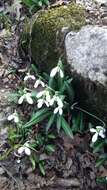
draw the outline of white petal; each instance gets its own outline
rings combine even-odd
[[[25,94],[19,98],[18,103],[18,104],[22,104],[23,101],[25,97]]]
[[[45,87],[45,83],[42,81],[40,82],[42,87]]]
[[[19,120],[18,116],[14,116],[14,122],[17,123],[19,122]]]
[[[45,91],[43,91],[39,92],[36,96],[38,98],[39,98],[44,95]]]
[[[92,128],[90,128],[90,132],[94,133],[95,132],[96,134],[96,129]]]
[[[105,130],[101,130],[99,133],[99,137],[100,136],[103,138],[105,138]]]
[[[30,75],[30,78],[33,80],[35,80],[35,76],[34,75]]]
[[[54,96],[51,100],[50,98],[50,105],[51,107],[54,103],[55,99]]]
[[[45,101],[46,106],[49,107],[49,102]]]
[[[50,77],[54,77],[58,71],[58,67],[56,67],[52,69],[50,75]]]
[[[26,99],[29,104],[33,104],[33,99],[32,101],[31,94],[29,93],[26,94]]]
[[[105,129],[101,126],[96,126],[96,129],[101,130]]]
[[[40,80],[37,80],[34,85],[34,88],[37,88],[40,82]]]
[[[98,133],[95,133],[92,138],[92,142],[95,143],[96,142],[98,137]]]
[[[60,77],[63,78],[64,76],[64,74],[62,70],[60,69],[59,73],[60,71]]]
[[[63,111],[62,108],[59,108],[59,115],[62,115]]]
[[[22,154],[24,151],[24,147],[20,147],[18,150],[18,154]]]
[[[30,156],[31,152],[31,150],[27,147],[26,146],[24,150],[26,155]]]
[[[38,102],[37,107],[40,108],[43,106],[44,100],[43,99],[39,99]]]
[[[27,76],[24,77],[24,81],[27,81],[29,79],[35,80],[35,76],[34,75],[30,75],[28,72]]]
[[[25,76],[24,79],[24,81],[27,81],[29,77],[30,76]]]
[[[48,90],[46,93],[46,101],[49,102],[50,102],[51,98]]]
[[[21,160],[19,159],[15,161],[18,162],[16,163],[20,164]]]
[[[54,114],[56,114],[59,110],[59,108],[57,106],[54,110]]]
[[[13,118],[14,119],[13,113],[12,115],[8,116],[7,120],[8,119],[10,122]]]
[[[62,101],[58,96],[57,99],[57,103],[59,107],[63,107],[63,105]]]

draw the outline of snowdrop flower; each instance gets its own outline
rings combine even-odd
[[[22,103],[25,99],[29,104],[33,104],[33,101],[31,97],[31,93],[23,93],[25,94],[21,96],[18,101],[18,104],[22,104]]]
[[[46,90],[39,92],[36,96],[37,98],[41,98],[37,100],[39,101],[36,102],[38,102],[37,107],[40,108],[44,105],[42,104],[46,104],[47,107],[49,107],[50,103],[49,105],[51,98],[50,94],[48,90]]]
[[[35,96],[38,98],[40,98],[45,94],[45,90],[41,91]]]
[[[58,113],[59,111],[59,115],[62,115],[63,111],[62,107],[63,109],[63,103],[60,97],[56,96],[55,99],[56,103],[57,101],[58,107],[57,106],[54,110],[54,114]],[[52,102],[51,101],[51,103],[52,103]]]
[[[101,126],[96,126],[96,129],[92,128],[91,127],[90,132],[95,133],[92,138],[92,142],[95,143],[97,141],[98,137],[99,136],[103,138],[105,138],[105,132],[106,132],[105,128],[104,128]]]
[[[30,73],[26,73],[28,74],[24,77],[24,81],[27,81],[29,79],[35,80],[35,76],[34,75],[30,75]]]
[[[40,85],[43,87],[45,87],[45,83],[39,79],[37,80],[36,81],[34,85],[34,88],[36,88]]]
[[[19,118],[17,113],[16,110],[13,114],[9,115],[7,119],[10,120],[8,121],[14,120],[15,123],[18,123],[19,122]]]
[[[48,108],[50,104],[49,104],[51,99],[50,94],[48,90],[44,90],[44,91],[39,92],[36,97],[41,99],[38,99],[37,104],[38,102],[37,107],[40,108],[43,106],[44,103]]]
[[[61,66],[57,66],[55,67],[51,70],[50,77],[52,77],[52,78],[58,73],[59,73],[61,78],[65,77],[64,76],[64,74],[61,68],[59,67]]]
[[[40,98],[42,99],[38,99],[37,103],[37,107],[40,108],[43,106],[44,103],[47,107],[49,107],[49,103],[44,99]]]
[[[63,112],[62,107],[59,106],[54,109],[54,114],[58,113],[59,111],[59,115],[62,115]]]
[[[29,156],[31,155],[31,151],[29,147],[29,143],[27,141],[23,146],[18,149],[18,154],[21,155],[24,153],[25,154]]]
[[[51,100],[50,98],[50,105],[52,106],[56,100],[56,103],[57,101],[58,106],[63,107],[63,103],[60,97],[56,95],[55,94]]]

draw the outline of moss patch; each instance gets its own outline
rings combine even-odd
[[[64,34],[62,38],[61,33],[61,31],[63,27],[65,28],[66,26],[69,30],[73,30],[75,31],[80,29],[85,23],[85,10],[81,7],[74,4],[70,4],[67,6],[62,6],[50,9],[46,11],[42,11],[35,20],[33,25],[32,30],[31,39],[32,37],[31,44],[31,51],[32,57],[35,63],[39,66],[42,71],[46,71],[51,69],[53,65],[56,65],[56,63],[61,52],[62,45],[64,41]]]

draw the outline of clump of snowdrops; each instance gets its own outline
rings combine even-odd
[[[91,147],[93,148],[93,152],[101,152],[101,155],[99,159],[96,164],[98,166],[107,160],[107,154],[104,153],[104,146],[107,145],[105,123],[101,119],[76,106],[76,104],[74,101],[74,92],[72,86],[72,78],[70,78],[64,74],[64,68],[61,59],[59,59],[57,66],[52,69],[49,76],[47,74],[39,75],[33,64],[32,67],[36,74],[32,74],[31,70],[27,73],[23,79],[23,86],[15,95],[17,98],[17,103],[19,106],[24,106],[24,104],[28,104],[29,106],[33,106],[33,110],[30,114],[31,116],[27,122],[25,118],[21,118],[20,114],[15,110],[12,114],[8,116],[8,120],[14,122],[16,127],[14,132],[10,133],[10,140],[17,141],[18,146],[16,146],[15,153],[18,163],[20,162],[22,157],[26,155],[29,157],[34,169],[38,163],[40,170],[43,175],[45,174],[44,164],[44,160],[41,159],[41,155],[40,150],[42,146],[42,152],[49,153],[53,153],[55,150],[54,140],[58,134],[59,136],[62,129],[70,138],[73,138],[73,133],[84,133],[86,129],[85,128],[83,120],[83,113],[87,114],[91,116],[102,124],[95,127],[89,122],[88,132],[93,133]],[[72,110],[76,109],[80,111],[77,117],[73,117]],[[39,130],[43,126],[41,131],[38,134],[33,131],[39,126]],[[28,88],[27,84],[30,82],[32,81],[32,88]]]

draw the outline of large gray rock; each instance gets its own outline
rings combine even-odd
[[[87,109],[90,110],[97,115],[101,117],[107,121],[107,27],[91,26],[85,26],[77,33],[72,32],[68,33],[65,39],[65,45],[66,49],[67,61],[69,63],[72,74],[73,73],[75,85],[77,93],[77,97],[82,105],[87,105]]]
[[[101,5],[103,5],[107,6],[107,0],[93,0],[96,2]]]

